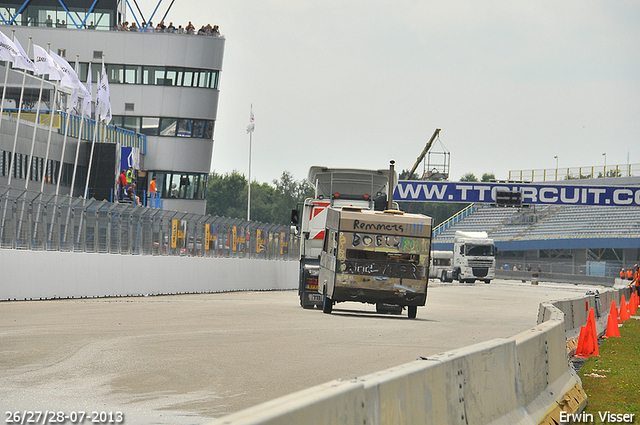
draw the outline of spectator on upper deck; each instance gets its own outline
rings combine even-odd
[[[193,34],[195,30],[195,28],[190,20],[189,23],[186,27],[185,30],[187,34]]]
[[[50,15],[48,15],[47,19],[45,21],[45,25],[48,27],[52,27],[53,25],[53,23]]]
[[[138,31],[138,28],[135,22],[132,22],[128,29],[128,31]]]
[[[176,31],[176,29],[173,24],[174,23],[170,22],[168,27],[167,28],[168,32],[172,32],[172,33]]]

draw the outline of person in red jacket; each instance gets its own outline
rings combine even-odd
[[[126,171],[127,170],[123,169],[119,177],[119,199],[122,200],[127,192],[127,184]]]

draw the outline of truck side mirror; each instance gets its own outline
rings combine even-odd
[[[291,224],[297,226],[299,222],[299,212],[297,209],[293,209],[291,212],[291,218],[290,220]]]

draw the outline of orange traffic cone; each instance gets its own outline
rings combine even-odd
[[[594,309],[590,308],[589,314],[586,326],[581,328],[581,333],[576,351],[575,357],[584,358],[594,356],[599,356],[599,353]]]
[[[629,320],[630,316],[629,315],[628,309],[625,300],[625,295],[623,294],[621,298],[620,313],[619,312],[620,321],[623,322]]]
[[[607,328],[606,332],[605,337],[620,337],[619,329],[618,325],[617,316],[617,310],[615,306],[615,301],[612,301],[610,312],[608,317]]]
[[[584,324],[581,328],[579,335],[578,342],[578,343],[574,357],[587,357],[584,348],[585,345],[586,327]]]
[[[589,336],[591,337],[594,348],[592,355],[599,356],[598,336],[597,331],[594,309],[591,307],[587,324],[587,329],[589,332]]]

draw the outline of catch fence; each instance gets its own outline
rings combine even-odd
[[[288,226],[150,208],[130,204],[54,195],[5,187],[0,187],[0,248],[45,251],[87,252],[135,255],[214,257],[237,257],[280,260],[297,260],[299,238],[291,233]]]

